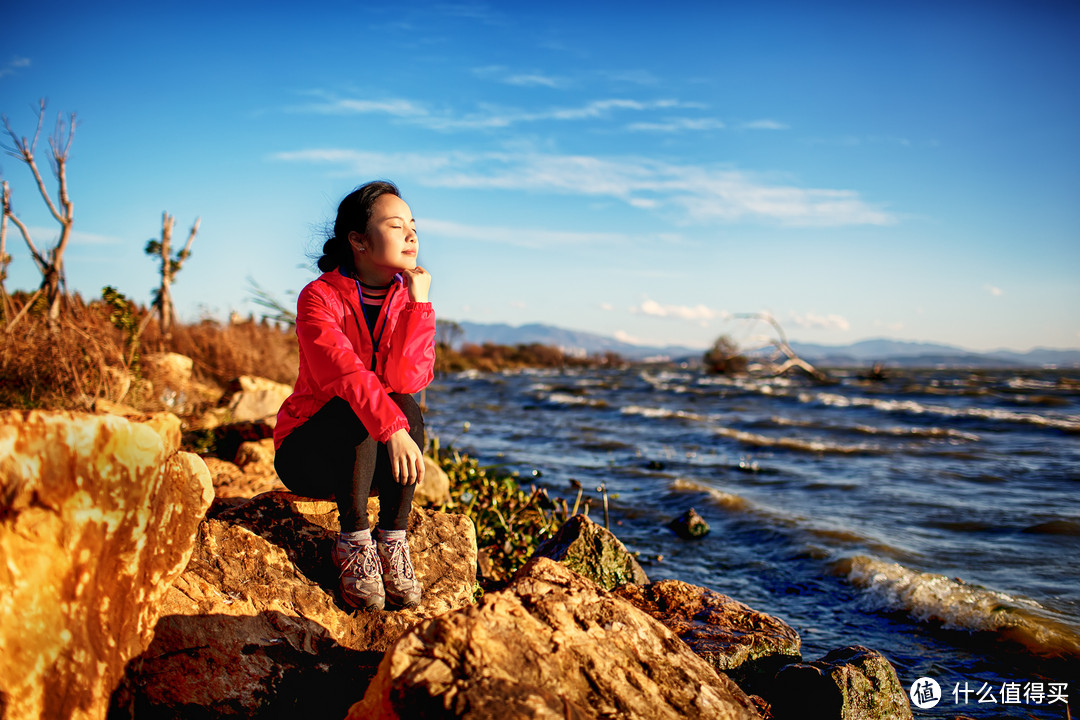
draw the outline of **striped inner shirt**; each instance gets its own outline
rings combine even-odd
[[[373,337],[374,336],[375,328],[380,310],[392,284],[392,282],[382,286],[373,286],[360,282],[364,314],[366,322]]]

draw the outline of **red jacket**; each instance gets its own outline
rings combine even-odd
[[[303,288],[298,298],[296,330],[299,343],[299,375],[292,395],[286,399],[278,413],[274,436],[275,447],[280,447],[282,440],[336,395],[346,400],[365,427],[380,442],[386,442],[393,433],[409,426],[404,414],[388,396],[389,392],[412,394],[426,387],[432,381],[435,358],[435,317],[431,304],[410,301],[403,280],[398,275],[389,290],[376,322],[374,336],[379,342],[373,361],[373,335],[364,319],[356,282],[338,271],[329,271]]]

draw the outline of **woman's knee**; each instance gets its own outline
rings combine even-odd
[[[409,433],[415,442],[422,447],[424,442],[424,420],[419,406],[411,395],[391,393],[390,397],[398,406],[401,409],[409,423]]]

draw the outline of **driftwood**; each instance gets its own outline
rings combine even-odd
[[[795,368],[799,368],[819,382],[832,382],[828,375],[800,357],[791,347],[781,326],[771,314],[767,312],[743,313],[732,316],[741,319],[761,320],[770,324],[776,333],[777,337],[769,343],[777,350],[767,361],[767,371],[774,375],[781,375]],[[787,358],[781,362],[777,362],[781,356]]]

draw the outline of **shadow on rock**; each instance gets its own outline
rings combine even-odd
[[[357,701],[375,673],[383,652],[354,650],[334,642],[326,628],[313,621],[268,610],[253,616],[207,615],[169,615],[159,619],[154,640],[146,652],[129,664],[126,674],[113,696],[108,717],[112,720],[135,718],[189,719],[231,717],[295,717],[298,713],[311,717],[343,717],[351,704]]]
[[[124,686],[118,692],[114,709],[122,719],[124,707],[145,710],[153,717],[231,716],[236,717],[277,716],[280,707],[292,711],[298,703],[355,702],[363,694],[371,667],[407,628],[423,620],[470,604],[476,585],[476,538],[469,518],[414,507],[409,518],[409,542],[417,577],[425,587],[420,606],[412,610],[355,612],[338,597],[338,574],[329,557],[338,525],[335,504],[273,491],[204,521],[199,527],[190,563],[163,598],[153,646],[127,666]],[[324,686],[342,680],[341,694],[324,701]],[[378,500],[369,501],[369,516],[378,513]]]

